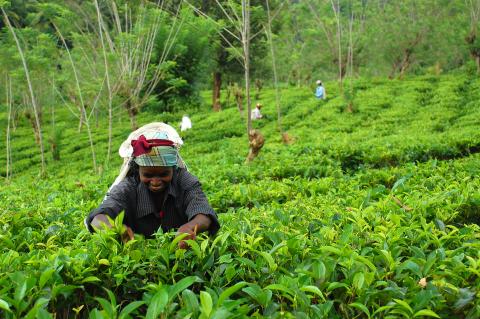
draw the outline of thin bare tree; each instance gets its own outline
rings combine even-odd
[[[313,14],[314,19],[320,27],[324,34],[327,41],[326,42],[331,53],[333,60],[338,64],[337,60],[339,56],[338,49],[338,41],[335,41],[335,30],[328,26],[325,20],[319,14],[319,10],[312,4],[311,0],[307,0],[307,4]],[[337,36],[338,34],[338,28],[337,30]]]
[[[471,57],[473,58],[476,64],[477,70],[477,74],[480,74],[480,49],[476,43],[477,42],[479,24],[480,16],[480,0],[465,0],[466,5],[469,9],[470,23],[470,29],[468,34],[465,38],[466,43],[469,45],[469,49]]]
[[[347,105],[347,112],[351,113],[354,112],[354,96],[353,73],[353,55],[354,50],[353,35],[354,13],[352,8],[349,18],[348,31],[348,46],[347,50],[346,73],[349,80],[349,84],[347,90],[349,91],[345,94]]]
[[[247,111],[246,125],[250,148],[247,158],[247,162],[252,161],[258,154],[264,143],[264,138],[260,131],[252,129],[251,114],[250,79],[250,44],[252,39],[264,30],[261,30],[255,34],[251,34],[250,20],[252,8],[249,0],[241,0],[239,9],[236,1],[227,0],[223,5],[219,0],[215,0],[215,2],[231,25],[230,28],[222,26],[216,21],[196,7],[188,2],[188,0],[183,1],[191,6],[197,13],[203,16],[211,21],[219,27],[218,34],[228,45],[228,47],[242,66],[244,71],[245,95],[246,99]],[[238,50],[237,46],[226,38],[221,31],[224,31],[240,44],[242,50]]]
[[[250,84],[250,25],[250,0],[241,0],[242,10],[242,17],[240,25],[241,27],[241,32],[240,32],[243,51],[243,59],[244,71],[245,87],[247,107],[247,134],[252,130],[251,117],[251,107]]]
[[[112,106],[113,96],[114,92],[110,81],[109,70],[109,65],[107,59],[107,52],[103,32],[104,28],[102,27],[103,23],[103,20],[97,0],[95,0],[95,6],[97,11],[98,29],[102,50],[104,63],[106,84],[107,88],[108,98],[108,143],[106,163],[109,163],[111,154],[112,144]]]
[[[271,26],[275,14],[272,15],[269,4],[269,0],[266,0],[267,16],[267,24],[265,29],[267,37],[268,42],[270,47],[270,52],[272,60],[272,66],[274,82],[275,90],[275,96],[277,115],[277,127],[282,137],[283,142],[286,143],[290,140],[288,137],[287,133],[283,131],[282,124],[282,115],[280,102],[280,98],[281,94],[279,85],[278,84],[278,79],[276,62],[275,55],[275,49],[273,39],[273,35]],[[277,10],[277,14],[283,5],[285,2],[284,0]]]
[[[340,93],[342,94],[343,92],[343,85],[342,52],[342,45],[341,41],[342,39],[340,9],[340,1],[338,0],[334,4],[334,0],[330,0],[330,1],[335,18],[337,26],[337,30],[336,35],[337,40],[338,66],[338,77]]]
[[[12,86],[10,77],[7,74],[6,79],[6,104],[8,108],[7,133],[6,131],[6,176],[7,180],[9,180],[11,176],[11,168],[12,170],[11,163],[12,163],[11,158],[11,144],[10,146],[11,134],[10,129],[12,114]]]
[[[80,119],[83,119],[84,123],[86,127],[91,151],[92,159],[92,163],[94,172],[97,173],[97,164],[94,144],[93,137],[90,126],[89,121],[89,117],[87,114],[84,100],[83,95],[83,91],[81,86],[79,77],[78,73],[78,69],[73,59],[69,48],[66,42],[64,37],[54,22],[53,24],[62,42],[67,53],[68,58],[74,76],[76,89],[76,93],[78,94],[79,100],[80,115]]]
[[[115,81],[109,78],[106,83],[110,86],[109,91],[122,99],[122,103],[130,118],[132,129],[137,129],[136,117],[142,107],[151,97],[158,84],[164,77],[168,68],[167,60],[176,40],[177,36],[183,25],[183,19],[180,14],[180,4],[172,15],[163,10],[164,1],[157,1],[155,9],[151,8],[152,4],[142,2],[139,6],[137,16],[133,16],[126,3],[124,9],[125,15],[121,17],[115,1],[107,1],[113,23],[113,28],[109,28],[98,15],[102,15],[97,4],[98,34],[102,34],[102,49],[107,51],[109,55],[114,56],[114,65],[109,66],[111,76],[115,70]],[[169,28],[168,34],[155,66],[152,68],[153,57],[158,31],[165,27]],[[163,94],[173,89],[172,85],[158,94]],[[171,26],[166,22],[171,17]]]
[[[45,161],[43,140],[39,110],[35,96],[28,66],[27,65],[23,50],[20,44],[14,29],[3,7],[1,9],[5,23],[6,24],[14,39],[20,56],[25,74],[28,87],[29,91],[30,100],[34,113],[35,124],[38,131],[36,132],[38,135],[40,152],[41,160],[41,169],[40,174],[43,176],[46,172],[46,165]]]

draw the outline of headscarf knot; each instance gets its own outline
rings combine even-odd
[[[174,146],[174,143],[172,141],[164,139],[148,139],[148,141],[144,135],[140,135],[137,140],[133,140],[132,139],[131,144],[133,148],[133,155],[134,157],[138,157],[138,156],[150,153],[152,147],[161,146]]]

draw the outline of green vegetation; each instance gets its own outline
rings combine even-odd
[[[117,155],[107,162],[108,129],[106,119],[100,117],[98,126],[91,127],[101,173],[93,174],[88,137],[77,130],[73,115],[63,108],[55,113],[56,130],[46,131],[47,140],[56,141],[59,160],[54,160],[50,147],[47,152],[47,178],[38,178],[40,159],[30,125],[25,118],[20,118],[11,136],[13,177],[0,191],[0,318],[225,318],[229,317],[312,318],[478,318],[480,314],[480,194],[480,138],[479,79],[463,75],[408,77],[403,80],[361,79],[353,80],[355,113],[345,112],[346,105],[333,83],[326,82],[329,100],[317,101],[308,87],[282,90],[283,127],[294,140],[288,145],[283,144],[277,128],[274,90],[265,89],[261,95],[262,111],[268,118],[253,123],[265,136],[267,141],[258,158],[248,166],[244,164],[247,151],[245,124],[232,100],[222,112],[210,113],[208,104],[189,110],[194,128],[184,134],[185,144],[181,152],[192,172],[199,177],[212,205],[219,214],[222,228],[215,238],[201,236],[188,251],[178,250],[173,234],[158,234],[154,240],[139,238],[124,245],[119,239],[120,226],[110,233],[89,235],[82,223],[84,216],[99,203],[121,164]],[[183,113],[162,113],[144,112],[139,115],[138,122],[167,121],[176,127]],[[125,115],[115,118],[113,129],[114,148],[130,133],[129,118]],[[0,117],[4,128],[6,107],[2,105]],[[2,130],[0,137],[2,149],[7,138]],[[44,122],[51,123],[50,113],[45,113]],[[0,155],[0,161],[5,162],[5,153]]]
[[[480,107],[480,40],[480,0],[465,1],[253,0],[124,1],[0,0],[0,179],[0,318],[7,318],[351,318],[480,318]],[[82,224],[85,216],[99,204],[122,163],[115,150],[136,126],[160,120],[176,127],[185,112],[193,120],[193,129],[182,133],[186,145],[180,150],[192,173],[198,176],[223,226],[215,238],[201,234],[188,250],[178,249],[175,233],[159,233],[149,241],[139,236],[124,245],[120,239],[123,226],[119,217],[111,230],[91,235]],[[325,84],[328,99],[320,101],[313,97],[313,85],[318,78]],[[250,105],[262,102],[263,120],[249,121]],[[249,144],[255,160],[245,164]]]

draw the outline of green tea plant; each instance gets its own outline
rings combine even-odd
[[[46,179],[37,179],[39,158],[31,141],[28,123],[20,123],[12,135],[13,177],[0,191],[0,318],[404,318],[478,318],[480,314],[480,232],[478,213],[480,209],[479,109],[474,106],[479,96],[478,81],[462,75],[416,77],[403,80],[363,79],[354,80],[356,113],[338,112],[342,101],[326,83],[330,100],[320,106],[307,88],[283,90],[282,124],[294,141],[289,145],[284,145],[276,129],[274,91],[265,89],[262,93],[263,112],[268,118],[252,123],[265,133],[266,143],[259,157],[249,165],[244,164],[246,146],[243,120],[234,105],[214,114],[206,111],[192,113],[193,129],[184,133],[185,145],[180,151],[192,172],[199,177],[211,204],[218,213],[222,228],[214,238],[203,234],[194,241],[189,240],[190,250],[178,249],[176,234],[158,232],[152,240],[137,236],[126,244],[121,241],[122,223],[117,219],[113,230],[91,234],[82,226],[85,215],[98,205],[121,165],[119,157],[103,165],[101,175],[92,175],[88,160],[89,140],[66,125],[62,133],[59,161],[48,160]],[[104,126],[92,128],[100,164],[106,158],[107,140]],[[129,133],[129,119],[124,115],[115,119],[113,137],[118,146]],[[182,113],[155,114],[142,113],[139,122],[180,120]],[[56,121],[60,124],[69,120],[69,113],[57,107]]]

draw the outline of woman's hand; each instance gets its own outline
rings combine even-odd
[[[96,230],[103,230],[101,229],[105,227],[109,228],[112,228],[113,226],[110,222],[105,214],[97,214],[93,219],[91,223],[91,226]],[[121,236],[122,242],[125,243],[129,241],[134,239],[134,233],[130,227],[126,225],[123,226],[125,226],[125,230]]]
[[[113,227],[105,214],[97,214],[93,219],[91,223],[91,226],[96,230],[100,230],[104,227],[111,228]]]
[[[191,225],[190,223],[187,223],[178,228],[177,235],[178,236],[182,234],[189,234],[185,238],[178,243],[178,247],[182,249],[186,249],[189,247],[185,240],[195,240],[198,229],[198,225]]]
[[[126,229],[125,230],[121,237],[122,238],[122,242],[125,243],[129,241],[134,239],[134,233],[132,229],[128,226],[124,225]]]
[[[184,240],[195,240],[198,233],[205,231],[210,227],[211,221],[208,216],[201,214],[197,214],[192,220],[178,228],[177,235],[178,236],[182,234],[189,234],[185,238],[178,243],[178,247],[182,249],[187,249],[188,245]]]

